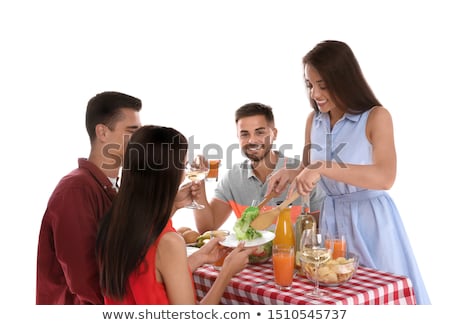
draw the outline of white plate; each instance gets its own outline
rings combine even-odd
[[[249,240],[245,241],[245,243],[244,247],[254,247],[262,245],[271,241],[274,239],[275,235],[273,232],[269,231],[259,231],[262,235],[263,236],[253,240]],[[241,242],[241,241],[237,239],[235,233],[232,233],[222,241],[219,243],[224,246],[233,248],[238,246],[239,242]]]
[[[186,246],[187,256],[189,256],[195,252],[199,250],[199,248],[197,247]]]

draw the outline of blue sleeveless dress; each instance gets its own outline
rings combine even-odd
[[[389,194],[385,191],[364,189],[333,180],[322,176],[319,184],[326,193],[320,219],[320,228],[322,233],[336,233],[346,236],[348,250],[359,254],[361,265],[385,271],[408,276],[413,283],[417,304],[431,304],[399,213]],[[330,122],[328,113],[317,113],[313,119],[311,133],[311,161],[318,160],[334,161],[338,163],[365,164],[372,164],[372,147],[366,136],[366,123],[371,110],[358,115],[345,114],[334,126],[330,133]]]

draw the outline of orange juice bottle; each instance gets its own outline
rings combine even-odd
[[[289,207],[282,210],[279,215],[276,225],[275,233],[275,237],[273,240],[273,245],[281,244],[295,246],[295,236],[291,219],[290,214],[291,216],[291,208]]]
[[[276,287],[283,290],[290,288],[293,279],[295,260],[294,254],[295,244],[295,236],[293,226],[291,220],[291,207],[282,210],[280,213],[276,224],[275,235],[273,242],[272,258]]]

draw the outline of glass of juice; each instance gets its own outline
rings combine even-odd
[[[212,159],[210,160],[209,161],[209,171],[206,177],[206,179],[207,181],[212,180],[218,181],[219,172],[219,168],[221,161],[222,160],[216,159]]]
[[[221,256],[218,260],[213,263],[212,264],[215,270],[220,270],[222,267],[225,259],[231,251],[231,249],[225,247],[221,247]],[[216,235],[216,233],[215,231],[211,231],[210,233],[210,237],[211,239],[215,237]],[[222,237],[224,236],[221,234],[220,233],[225,231],[218,230],[217,233],[219,233],[220,234],[217,236]]]
[[[333,252],[332,259],[336,259],[340,257],[346,257],[346,252],[347,250],[345,237],[343,235],[337,236],[339,235],[333,235],[327,234],[325,240],[325,247],[328,248],[333,248]]]
[[[272,256],[274,275],[275,283],[277,288],[281,290],[289,290],[292,284],[294,272],[294,245],[277,244],[272,246]]]
[[[220,270],[223,264],[225,259],[229,253],[228,251],[224,251],[222,254],[221,258],[212,264],[214,268],[214,269],[219,270]]]

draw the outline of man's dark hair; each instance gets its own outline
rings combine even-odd
[[[257,115],[263,115],[266,119],[267,122],[275,124],[274,123],[274,116],[271,107],[267,105],[260,103],[249,103],[242,106],[238,109],[236,110],[235,115],[235,121],[236,123],[241,119],[245,117],[249,117]]]
[[[103,124],[112,129],[114,129],[115,124],[121,117],[121,109],[125,108],[132,109],[139,112],[142,107],[142,103],[141,100],[132,96],[118,92],[110,91],[106,91],[98,94],[88,101],[86,113],[86,127],[91,143],[95,140],[96,136],[95,127],[99,124]]]

